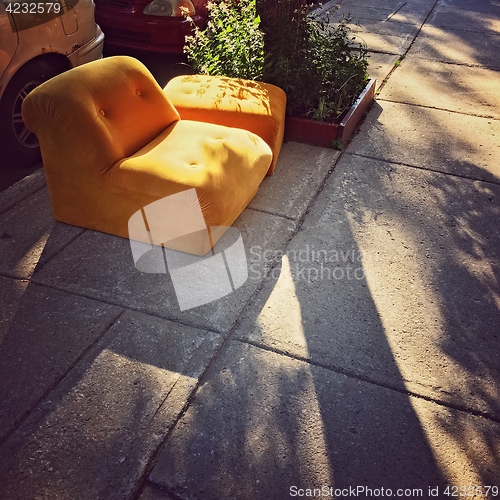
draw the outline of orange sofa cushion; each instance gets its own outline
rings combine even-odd
[[[37,134],[42,143],[42,154],[50,152],[50,158],[68,159],[75,168],[90,169],[97,173],[103,173],[116,161],[134,153],[156,137],[171,124],[180,119],[179,114],[162,92],[160,87],[142,63],[132,57],[111,57],[83,65],[61,74],[36,88],[36,92],[23,103],[22,113],[26,126]]]
[[[273,85],[255,81],[218,76],[199,75],[178,76],[169,81],[163,91],[179,113],[182,119],[192,120],[245,129],[250,131],[262,138],[269,146],[273,153],[273,158],[268,175],[273,173],[283,140],[286,108],[286,95],[283,90]]]
[[[162,198],[191,188],[195,188],[206,226],[211,227],[229,227],[255,195],[259,185],[265,176],[272,158],[272,152],[266,143],[257,136],[245,130],[186,120],[181,120],[173,124],[149,144],[134,154],[115,163],[104,176],[115,186],[126,189],[133,185],[136,192],[146,193],[156,199]],[[211,248],[206,246],[207,239],[189,243],[189,248],[173,247],[198,255],[203,255]],[[177,214],[165,214],[165,218],[175,216]],[[213,243],[224,233],[218,233]],[[161,223],[149,221],[157,227]],[[168,247],[172,246],[165,242]]]

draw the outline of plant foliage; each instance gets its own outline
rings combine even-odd
[[[196,26],[194,35],[186,37],[185,51],[191,64],[195,70],[202,74],[219,75],[256,80],[262,80],[264,63],[264,51],[263,32],[259,29],[260,17],[256,15],[255,0],[247,0],[237,3],[233,0],[229,0],[216,3],[209,2],[207,6],[209,14],[205,30],[201,31]]]
[[[295,79],[293,88],[289,88],[288,93],[290,97],[292,114],[306,115],[315,120],[323,121],[335,118],[351,106],[366,84],[368,79],[367,72],[368,62],[365,49],[359,45],[354,45],[354,39],[350,37],[349,18],[338,23],[334,28],[327,23],[319,20],[310,20],[307,25],[308,38],[304,61]]]
[[[224,0],[217,3],[208,3],[209,14],[207,26],[203,32],[196,28],[194,36],[187,37],[185,51],[192,66],[200,73],[259,80],[274,84],[283,89],[287,95],[287,112],[296,116],[304,116],[321,121],[332,121],[352,104],[366,84],[368,60],[365,47],[355,41],[349,26],[350,18],[344,18],[335,25],[309,15],[307,6],[301,5],[300,0],[259,0],[256,9],[256,0]]]

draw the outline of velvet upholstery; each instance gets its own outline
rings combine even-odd
[[[270,147],[273,153],[273,159],[267,175],[273,174],[283,140],[285,122],[286,102],[286,95],[283,90],[273,85],[255,81],[216,76],[198,75],[189,75],[172,78],[165,87],[164,91],[170,101],[179,113],[182,119],[200,121],[249,130],[263,139]]]
[[[128,238],[128,222],[131,216],[156,200],[195,187],[206,226],[230,226],[255,194],[272,161],[272,153],[268,145],[258,136],[247,130],[188,120],[181,120],[177,111],[147,69],[138,61],[130,57],[116,56],[85,64],[53,78],[30,93],[23,103],[22,112],[27,127],[38,136],[55,220]],[[203,245],[179,249],[201,255],[209,249]],[[165,214],[166,221],[180,215]]]

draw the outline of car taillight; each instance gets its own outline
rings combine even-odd
[[[170,16],[179,17],[185,15],[195,15],[195,8],[191,0],[153,0],[144,8],[143,13],[147,15],[160,16]]]

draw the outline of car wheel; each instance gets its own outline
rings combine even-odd
[[[21,105],[28,94],[36,87],[59,73],[54,67],[44,61],[33,61],[20,69],[9,83],[0,103],[0,148],[3,153],[3,160],[11,166],[22,168],[34,165],[41,159],[38,138],[26,128],[21,116]]]

